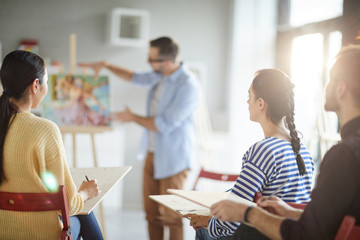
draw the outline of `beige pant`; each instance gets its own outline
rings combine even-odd
[[[146,216],[148,223],[148,228],[149,236],[150,240],[163,240],[164,226],[169,226],[170,232],[170,240],[183,240],[183,232],[182,219],[178,214],[171,210],[167,208],[160,205],[153,200],[149,198],[149,195],[153,195],[168,194],[166,190],[170,188],[175,189],[183,189],[186,178],[189,170],[185,170],[175,175],[168,178],[158,180],[154,179],[154,165],[153,161],[154,153],[149,152],[146,158],[144,167],[143,180],[143,197],[144,205]]]

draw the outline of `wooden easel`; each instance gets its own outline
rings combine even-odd
[[[94,163],[94,167],[99,167],[97,159],[96,151],[95,138],[95,133],[102,133],[108,131],[112,131],[112,127],[102,126],[61,126],[60,130],[62,134],[63,142],[65,141],[64,135],[68,133],[72,135],[72,148],[73,162],[72,166],[75,168],[77,167],[76,160],[76,135],[80,133],[85,134],[90,134],[91,140],[93,159]],[[105,223],[104,219],[103,206],[101,201],[99,205],[100,223],[104,239],[106,239]]]
[[[76,158],[76,135],[80,133],[85,134],[90,134],[91,140],[93,159],[94,163],[94,167],[99,167],[97,159],[95,141],[95,133],[102,133],[108,131],[112,131],[112,128],[108,126],[61,126],[60,130],[62,134],[63,142],[65,141],[64,135],[70,133],[72,136],[72,143],[73,165],[74,169],[77,167]],[[70,46],[69,45],[70,53],[70,74],[75,76],[76,72],[76,64],[77,66],[76,59],[76,34],[70,34],[69,40]],[[104,218],[103,207],[101,201],[99,205],[100,223],[104,239],[106,239],[106,235]],[[83,73],[85,76],[84,68]]]
[[[75,168],[77,167],[76,160],[76,134],[82,133],[83,134],[90,134],[91,140],[93,159],[94,163],[94,167],[99,167],[98,165],[96,153],[95,138],[95,133],[102,133],[107,131],[111,131],[114,130],[110,127],[106,126],[62,126],[61,125],[60,130],[62,134],[63,140],[64,143],[64,135],[68,133],[72,135],[72,144],[73,162],[72,166]]]

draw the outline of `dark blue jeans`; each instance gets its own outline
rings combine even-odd
[[[271,240],[265,236],[254,228],[248,226],[244,224],[241,224],[235,232],[232,239],[230,240]]]
[[[241,224],[232,236],[221,237],[216,239],[216,240],[228,240],[226,239],[235,240],[271,240],[259,232],[254,228]],[[209,231],[204,228],[201,229],[196,231],[196,235],[195,240],[215,240],[215,239],[210,237],[208,232]]]
[[[80,240],[80,236],[84,240],[103,240],[103,237],[99,226],[95,216],[94,215],[92,211],[89,215],[78,215],[70,216],[70,224],[72,235],[74,240]],[[60,218],[61,220],[61,215]]]
[[[203,228],[199,230],[196,230],[196,233],[195,240],[215,240],[215,238],[210,237],[210,236],[207,229]],[[224,237],[216,238],[216,240],[224,240],[231,239],[231,236],[228,236]]]

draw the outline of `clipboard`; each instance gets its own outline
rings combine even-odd
[[[160,204],[176,212],[182,216],[188,214],[193,214],[205,216],[211,216],[210,209],[206,207],[200,205],[191,201],[176,195],[169,194],[167,195],[150,195],[149,197]]]
[[[167,191],[172,194],[174,194],[181,197],[198,204],[204,207],[209,208],[215,203],[222,200],[227,199],[229,192],[214,192],[194,191],[186,190],[172,189],[168,189]]]
[[[229,200],[245,204],[249,206],[256,206],[256,203],[242,198],[230,192],[208,192],[196,191],[173,189],[168,189],[169,195],[150,195],[149,197],[155,201],[173,210],[182,215],[190,213],[200,215],[209,216],[213,216],[210,212],[210,207],[217,202],[224,200]]]
[[[211,212],[210,211],[210,207],[217,202],[221,201],[222,200],[230,200],[235,202],[244,204],[248,206],[252,206],[256,207],[256,203],[240,197],[230,192],[211,192],[193,191],[187,190],[171,189],[166,190],[170,193],[174,194],[176,196],[183,198],[188,201],[192,202],[200,206],[200,207],[204,207],[208,209],[209,211],[209,215],[207,216],[212,216]],[[250,224],[245,222],[241,222],[244,224],[249,225],[247,226],[254,227]]]
[[[89,179],[96,179],[98,184],[101,191],[99,195],[93,198],[89,199],[84,202],[84,206],[81,212],[77,214],[84,215],[89,214],[102,200],[111,189],[131,170],[132,166],[126,166],[122,167],[112,167],[102,168],[98,167],[94,168],[70,168],[71,175],[76,186],[79,190],[80,184],[81,186],[82,181],[86,180],[84,175],[87,175]]]

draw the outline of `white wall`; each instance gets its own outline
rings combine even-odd
[[[276,34],[277,0],[254,0],[250,1],[244,0],[234,0],[233,12],[232,41],[230,49],[229,80],[228,96],[230,117],[229,130],[231,134],[231,141],[233,153],[233,161],[232,165],[235,169],[239,166],[241,157],[250,146],[257,141],[261,140],[264,136],[260,125],[249,120],[248,106],[247,102],[248,96],[248,90],[252,82],[255,71],[264,68],[273,68],[275,64]]]
[[[69,33],[77,33],[77,61],[89,61],[106,60],[134,70],[148,70],[147,60],[147,48],[113,47],[106,44],[106,14],[115,7],[132,8],[148,10],[150,14],[150,39],[167,34],[173,37],[180,43],[181,59],[193,62],[203,62],[207,68],[206,96],[214,126],[230,130],[232,137],[228,143],[226,152],[220,160],[231,169],[239,169],[241,156],[252,143],[262,137],[261,127],[249,121],[247,106],[247,92],[255,71],[260,68],[274,67],[274,58],[276,30],[276,0],[184,0],[180,1],[158,0],[147,1],[143,0],[64,0],[60,1],[50,0],[0,0],[0,42],[2,42],[2,56],[17,48],[20,40],[24,38],[33,38],[39,40],[41,56],[60,61],[64,64],[65,70],[69,70]],[[106,149],[97,149],[101,166],[133,165],[133,168],[123,181],[123,206],[127,208],[138,208],[142,207],[141,187],[143,163],[136,160],[136,154],[142,131],[135,123],[116,127],[112,134],[97,137],[102,144],[110,146]],[[110,76],[111,92],[111,107],[113,111],[121,110],[127,104],[133,111],[140,114],[144,114],[147,90],[135,87],[120,80],[106,70],[102,73]],[[90,145],[82,143],[83,158],[89,158]],[[102,160],[105,155],[103,151],[111,151],[111,159]],[[69,142],[66,142],[70,164],[71,158]],[[120,155],[121,149],[124,149],[124,154]]]
[[[86,61],[107,60],[131,69],[145,70],[150,68],[146,65],[147,53],[147,48],[136,48],[114,47],[108,46],[106,42],[106,13],[116,7],[134,8],[148,10],[150,14],[150,38],[166,35],[174,37],[180,44],[181,58],[186,61],[201,62],[205,63],[208,70],[207,74],[208,78],[205,90],[210,111],[213,116],[225,113],[225,121],[214,125],[227,127],[226,121],[227,111],[226,101],[228,52],[229,40],[229,28],[232,0],[183,0],[179,1],[159,0],[146,1],[142,0],[33,0],[0,0],[0,42],[2,42],[2,56],[17,48],[20,40],[24,38],[31,38],[39,40],[40,56],[60,61],[64,64],[65,70],[69,71],[69,33],[77,33],[77,61]],[[139,207],[143,204],[141,199],[142,162],[135,160],[136,152],[141,135],[141,128],[133,124],[128,124],[121,129],[125,132],[125,141],[117,143],[120,148],[125,148],[124,165],[133,165],[133,170],[124,178],[124,207]],[[123,109],[125,103],[136,113],[143,114],[145,110],[146,90],[134,87],[119,80],[108,72],[102,72],[110,75],[111,93],[111,106],[114,111]],[[114,160],[114,165],[118,165],[122,160]],[[108,142],[114,148],[114,142]],[[116,139],[115,135],[109,139]]]

